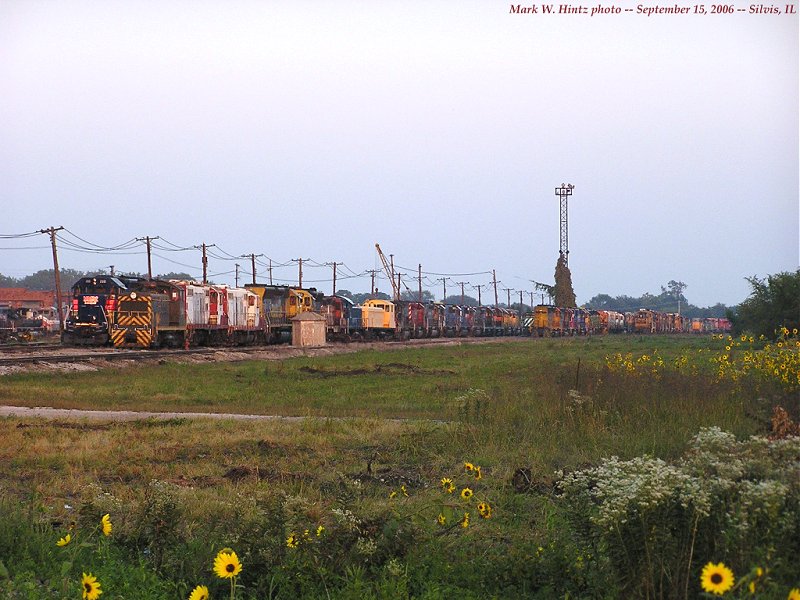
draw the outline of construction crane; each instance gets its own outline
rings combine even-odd
[[[401,293],[399,283],[395,279],[390,266],[378,243],[376,243],[375,246],[383,267],[388,279],[391,283],[393,292],[393,299],[396,301],[401,299]],[[403,284],[410,293],[410,289],[403,281]]]
[[[382,263],[383,267],[388,279],[391,283],[393,291],[393,300],[399,300],[400,296],[400,292],[398,284],[395,280],[390,268],[389,264],[378,243],[376,243],[375,246],[379,257]]]

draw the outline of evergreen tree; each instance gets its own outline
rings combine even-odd
[[[577,307],[576,299],[571,280],[571,273],[566,263],[566,260],[563,254],[560,254],[555,270],[555,291],[554,293],[556,306],[560,307],[571,308]]]

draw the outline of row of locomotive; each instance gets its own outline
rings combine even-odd
[[[650,334],[677,333],[723,333],[731,330],[731,322],[724,318],[691,318],[675,313],[668,313],[647,309],[624,313],[605,310],[590,310],[579,308],[562,308],[550,305],[539,305],[523,318],[523,333],[540,337],[618,333]]]
[[[76,283],[62,338],[65,344],[112,345],[116,347],[173,347],[270,344],[291,339],[292,319],[305,312],[315,312],[325,319],[327,339],[331,341],[444,337],[528,335],[533,336],[561,336],[618,333],[662,333],[696,331],[698,321],[703,332],[722,331],[721,319],[712,324],[698,320],[693,321],[678,315],[645,310],[630,313],[539,305],[521,318],[518,312],[504,307],[470,306],[404,300],[368,299],[358,306],[344,296],[326,296],[314,289],[261,284],[248,284],[242,287],[198,283],[193,281],[148,279],[122,276],[84,277]]]
[[[291,333],[291,318],[306,310],[313,310],[321,295],[312,290],[295,289],[287,286],[254,285],[241,288],[179,280],[165,280],[118,276],[99,276],[81,278],[72,288],[72,303],[65,322],[62,342],[69,345],[113,345],[117,347],[187,347],[195,345],[237,345],[274,343],[287,338]]]

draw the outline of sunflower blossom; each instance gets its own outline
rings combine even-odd
[[[704,591],[717,595],[721,595],[732,588],[734,584],[734,575],[732,571],[721,562],[716,565],[710,562],[704,566],[701,575],[701,585]]]
[[[241,564],[235,552],[231,551],[230,553],[221,550],[215,558],[214,565],[214,570],[218,577],[223,578],[231,578],[236,576],[241,572],[242,568]]]
[[[202,585],[197,585],[191,593],[188,600],[209,600],[209,592],[207,587]]]
[[[113,528],[111,520],[109,514],[105,514],[101,520],[101,526],[103,535],[110,536]]]
[[[57,546],[62,547],[68,545],[71,541],[71,534],[67,533],[69,534],[59,539],[56,543]]]
[[[102,593],[100,581],[90,573],[83,573],[81,582],[83,591],[82,599],[86,600],[97,600]]]
[[[787,600],[800,600],[800,589],[796,588],[794,588],[790,590]]]
[[[461,492],[461,498],[465,500],[469,500],[473,495],[473,493],[472,489],[465,487]]]

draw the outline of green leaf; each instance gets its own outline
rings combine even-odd
[[[7,569],[2,560],[0,560],[0,578],[4,579],[8,579],[9,577],[9,573]]]
[[[61,575],[62,577],[66,577],[68,575],[72,568],[72,562],[70,561],[63,561],[61,567]]]

